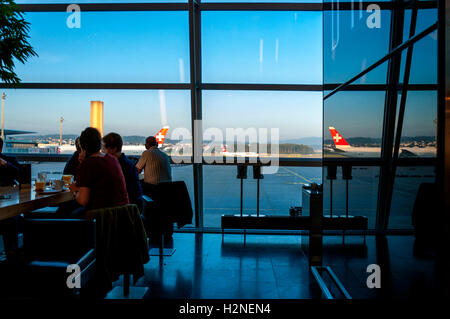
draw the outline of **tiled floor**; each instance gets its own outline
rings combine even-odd
[[[175,233],[173,242],[176,252],[160,261],[159,257],[153,257],[145,266],[145,275],[137,281],[137,286],[150,288],[143,298],[169,298],[256,299],[261,298],[302,299],[321,298],[321,292],[310,270],[305,245],[308,237],[291,235],[247,235],[247,245],[243,246],[243,234],[227,234],[223,243],[221,234]],[[324,250],[323,265],[330,266],[353,298],[389,298],[400,299],[413,297],[420,298],[430,298],[441,295],[436,266],[433,259],[419,259],[413,256],[414,237],[408,236],[389,236],[384,239],[368,236],[364,246],[362,236],[346,236],[344,247],[340,236],[325,236],[324,241]],[[27,293],[26,283],[20,282],[21,274],[20,269],[15,269],[12,275],[0,262],[0,299],[9,298],[34,298]],[[368,275],[366,269],[369,264],[379,264],[381,268],[381,289],[368,289],[366,283]],[[113,286],[119,286],[123,283],[119,279]]]
[[[164,258],[161,264],[158,257],[153,257],[145,267],[145,276],[138,281],[136,285],[151,288],[144,298],[236,298],[240,299],[265,298],[300,299],[321,298],[321,293],[309,269],[307,257],[301,247],[301,240],[307,237],[271,235],[247,235],[247,245],[243,247],[243,235],[227,234],[223,243],[220,234],[199,234],[177,233],[174,238],[175,255]],[[369,235],[365,246],[361,236],[347,236],[344,247],[340,236],[329,236],[324,238],[324,255],[323,264],[331,267],[353,298],[392,298],[429,297],[436,293],[434,263],[431,259],[418,259],[413,256],[413,236],[388,236],[386,242]],[[367,289],[366,280],[369,275],[366,271],[367,266],[374,263],[381,266],[381,289]],[[121,285],[120,279],[115,285]]]

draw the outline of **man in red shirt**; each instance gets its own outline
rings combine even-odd
[[[76,178],[76,182],[70,186],[70,190],[74,193],[77,202],[83,206],[88,210],[124,205],[129,204],[129,200],[124,176],[118,160],[113,156],[100,152],[101,148],[101,136],[98,130],[89,126],[80,134],[80,145],[82,149],[81,156],[82,160]]]

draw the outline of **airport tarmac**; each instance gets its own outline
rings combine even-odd
[[[290,206],[302,206],[301,189],[304,184],[322,183],[322,167],[291,167],[280,167],[275,174],[264,174],[264,178],[260,182],[260,214],[269,215],[288,215]],[[203,193],[204,227],[220,227],[220,218],[222,214],[240,214],[240,180],[236,178],[237,172],[236,166],[212,165],[203,165]],[[398,169],[394,190],[389,227],[396,229],[411,229],[411,212],[419,185],[423,182],[434,182],[434,167],[403,167]],[[354,216],[359,215],[367,216],[369,220],[369,228],[374,228],[375,222],[379,176],[379,167],[355,167],[352,171],[352,178],[349,182],[349,214]],[[243,183],[243,214],[256,214],[257,200],[257,183],[250,168],[246,179]],[[339,167],[337,179],[333,181],[333,215],[346,215],[346,187]],[[194,189],[192,165],[173,165],[172,170],[173,180],[181,180],[186,182],[193,204]],[[38,172],[43,171],[48,172],[48,178],[60,178],[64,167],[64,163],[48,162],[44,163],[33,163],[32,168],[32,178],[36,178]],[[324,215],[330,214],[330,181],[324,178]]]

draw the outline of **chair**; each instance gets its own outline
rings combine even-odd
[[[144,223],[148,237],[152,240],[156,238],[159,245],[159,252],[157,248],[151,248],[149,252],[149,256],[158,256],[161,258],[164,256],[172,256],[176,250],[173,247],[169,248],[164,248],[165,244],[166,238],[171,238],[173,231],[173,224],[166,218],[159,218],[158,209],[155,201],[154,201],[149,197],[143,194],[143,209]]]
[[[81,288],[82,290],[93,277],[95,272],[95,223],[91,221],[83,220],[45,219],[24,219],[23,222],[23,243],[25,263],[25,268],[30,286],[38,289],[37,293],[41,296],[45,296],[49,294],[54,297],[64,298],[65,297],[73,297],[79,294],[80,289],[68,288],[67,281],[70,274],[67,270],[68,266],[76,264],[80,267],[80,274]]]
[[[444,219],[442,211],[439,204],[439,192],[436,183],[421,183],[416,196],[411,217],[415,236],[414,253],[418,255],[423,255],[428,252],[432,252],[436,250],[440,240],[439,238],[440,234],[438,230]]]
[[[163,247],[165,238],[172,236],[173,230],[173,224],[177,222],[177,227],[180,228],[187,224],[192,223],[193,214],[192,205],[186,185],[184,181],[176,181],[174,182],[167,182],[158,184],[156,188],[156,194],[152,200],[148,196],[144,195],[144,208],[143,213],[145,221],[147,232],[151,239],[155,238],[159,238],[159,253],[154,249],[150,250],[150,256],[171,256],[176,250],[172,248],[168,249]]]
[[[35,219],[39,218],[39,219],[43,218],[48,219],[57,219],[59,216],[57,212],[58,211],[58,207],[47,206],[47,207],[24,213],[24,217],[26,218]]]
[[[149,261],[147,238],[138,207],[132,204],[122,206],[93,210],[86,212],[86,218],[96,220],[97,274],[105,289],[111,290],[113,281],[118,280],[119,276],[123,275],[124,280],[123,295],[119,293],[121,287],[117,287],[108,294],[107,298],[117,299],[122,297],[141,298],[147,292],[147,288],[134,287],[130,296],[130,275],[133,274],[134,284],[144,273],[143,265]]]

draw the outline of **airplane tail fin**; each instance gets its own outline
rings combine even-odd
[[[227,154],[225,153],[229,153],[228,152],[225,145],[222,144],[221,151],[222,149],[222,153]]]
[[[164,126],[155,136],[156,139],[158,143],[158,147],[162,146],[164,142],[166,136],[169,128],[168,126]]]
[[[340,146],[341,147],[351,146],[349,144],[344,138],[335,128],[330,126],[329,128],[331,135],[331,136],[336,147]]]

